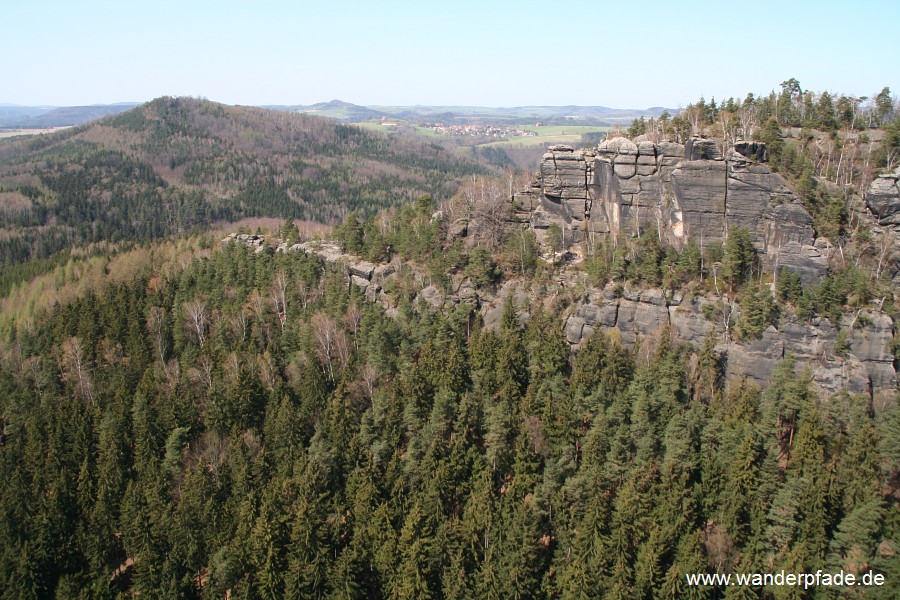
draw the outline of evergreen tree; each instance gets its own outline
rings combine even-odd
[[[735,227],[730,230],[724,246],[724,253],[722,263],[722,274],[728,283],[732,292],[751,277],[756,257],[749,231],[740,227]]]

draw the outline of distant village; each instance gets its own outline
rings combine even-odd
[[[517,129],[505,126],[481,125],[447,125],[436,123],[434,124],[425,124],[426,128],[438,134],[456,136],[491,137],[501,138],[521,136],[537,136],[536,132],[527,130]]]

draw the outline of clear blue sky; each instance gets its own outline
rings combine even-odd
[[[900,3],[895,0],[706,2],[604,1],[572,2],[484,0],[474,1],[238,0],[134,0],[3,0],[0,45],[0,103],[68,105],[144,101],[163,95],[193,95],[231,104],[307,104],[336,98],[360,104],[529,105],[602,105],[621,108],[680,107],[703,95],[708,99],[768,92],[784,80],[796,76],[804,89],[872,96],[885,86],[900,94]]]

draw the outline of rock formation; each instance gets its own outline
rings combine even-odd
[[[571,146],[553,145],[543,157],[540,170],[530,188],[516,197],[517,205],[534,208],[530,222],[538,232],[556,223],[568,233],[567,239],[577,243],[597,235],[637,235],[652,228],[664,239],[678,247],[691,240],[704,247],[723,242],[730,227],[739,226],[749,230],[755,246],[770,270],[784,268],[797,272],[807,284],[824,275],[832,248],[827,242],[816,240],[811,217],[781,177],[765,165],[766,152],[764,143],[740,142],[723,154],[712,139],[694,138],[684,145],[669,142],[655,143],[641,137],[635,141],[619,137],[604,141],[595,149],[576,151]]]
[[[873,180],[866,192],[865,197],[866,206],[872,219],[881,227],[873,227],[873,233],[880,239],[876,239],[877,252],[879,256],[879,265],[886,270],[896,286],[900,286],[900,167],[892,173],[882,175]]]
[[[529,223],[541,238],[554,223],[562,229],[567,246],[604,236],[636,236],[649,228],[676,247],[691,241],[705,247],[724,242],[731,227],[746,227],[768,271],[788,269],[810,284],[826,274],[833,247],[825,238],[816,238],[811,217],[782,178],[767,167],[765,144],[740,141],[723,153],[711,139],[695,138],[684,145],[643,139],[612,138],[591,149],[578,151],[567,145],[550,146],[529,188],[514,197],[514,220],[521,224]],[[763,385],[770,380],[776,364],[790,352],[797,358],[798,370],[809,370],[817,387],[830,392],[841,389],[872,394],[873,398],[890,398],[897,389],[897,373],[891,346],[894,336],[892,317],[875,310],[848,315],[838,324],[823,318],[801,323],[788,313],[754,340],[736,341],[726,329],[730,320],[721,318],[723,301],[702,296],[688,297],[655,289],[608,288],[589,291],[563,314],[565,339],[575,348],[598,329],[614,331],[627,346],[667,330],[676,338],[700,348],[711,332],[725,358],[728,377],[744,376]],[[479,311],[487,327],[498,325],[505,298],[513,293],[524,307],[541,292],[526,294],[521,281],[507,281],[498,289],[479,289],[461,273],[452,276],[448,291],[426,283],[426,278],[398,262],[378,265],[344,253],[336,244],[310,241],[289,246],[277,245],[278,252],[302,251],[345,271],[348,286],[358,287],[369,301],[381,304],[389,315],[397,315],[401,294],[414,304],[440,311],[464,302]],[[865,196],[869,217],[882,239],[884,265],[897,278],[900,260],[900,171],[874,180]],[[222,241],[244,243],[260,253],[266,246],[260,236],[232,235]],[[413,289],[388,283],[404,273],[420,283]],[[561,289],[577,285],[576,278],[561,271],[557,282]],[[732,303],[728,307],[731,319],[738,319],[741,307]]]
[[[866,193],[866,204],[881,225],[891,225],[900,226],[900,186],[898,182],[900,178],[900,167],[891,174],[881,175],[872,181]]]
[[[845,350],[838,347],[838,326],[825,319],[815,319],[808,324],[787,316],[779,321],[778,330],[771,326],[757,340],[735,341],[726,334],[722,320],[708,316],[716,301],[705,297],[686,297],[679,292],[668,294],[659,289],[617,289],[611,285],[601,290],[594,289],[567,311],[563,326],[566,339],[575,349],[598,329],[615,332],[626,346],[668,330],[679,340],[701,348],[710,331],[717,336],[719,350],[725,357],[726,373],[731,379],[742,375],[760,384],[770,381],[776,364],[790,352],[796,357],[799,371],[809,369],[815,385],[829,393],[844,388],[856,393],[870,393],[877,399],[887,399],[896,391],[897,377],[891,347],[894,332],[891,318],[882,312],[872,311],[846,316],[839,325],[848,332]],[[510,280],[498,288],[478,288],[462,274],[452,277],[448,292],[426,283],[425,279],[396,260],[390,263],[376,264],[342,252],[339,246],[330,242],[308,241],[291,245],[276,244],[276,252],[304,252],[345,273],[347,285],[358,288],[368,301],[379,303],[391,317],[397,314],[401,293],[415,305],[422,303],[430,310],[447,310],[461,303],[468,304],[478,311],[488,327],[498,327],[506,298],[512,293],[522,307],[527,307],[530,298],[541,294],[527,293],[520,281]],[[261,237],[231,234],[222,243],[242,243],[256,250],[267,245]],[[402,287],[389,284],[405,273],[420,282],[417,290],[396,291]],[[564,286],[575,283],[563,276],[558,283]],[[741,307],[735,305],[732,317],[737,318]]]
[[[702,297],[686,298],[677,293],[669,298],[658,289],[626,290],[622,297],[617,297],[612,286],[592,294],[576,307],[566,320],[564,330],[569,344],[578,345],[598,328],[615,330],[627,346],[658,333],[668,326],[676,338],[700,348],[709,332],[715,333],[718,341],[717,348],[725,355],[726,373],[731,378],[743,376],[762,385],[770,380],[776,364],[790,352],[796,357],[800,371],[809,369],[816,385],[821,389],[831,392],[844,388],[856,393],[871,393],[877,396],[890,396],[898,384],[891,347],[893,328],[891,317],[873,310],[851,324],[852,316],[840,324],[850,331],[846,352],[838,347],[838,328],[826,319],[814,319],[811,323],[799,322],[791,316],[780,319],[778,329],[770,326],[757,340],[737,341],[726,337],[722,320],[707,317],[703,306],[715,304],[712,300]],[[735,307],[734,318],[741,308]]]

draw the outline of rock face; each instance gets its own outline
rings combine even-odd
[[[900,178],[900,167],[892,174],[878,176],[870,185],[866,193],[866,203],[881,225],[900,225],[900,186],[898,182]]]
[[[876,243],[881,255],[881,261],[887,273],[896,286],[900,286],[900,167],[891,174],[878,176],[870,185],[865,194],[866,207],[874,219],[881,227],[873,228],[873,232],[876,236]]]
[[[745,376],[761,385],[769,382],[778,362],[790,352],[796,357],[799,371],[810,369],[815,385],[830,392],[845,388],[853,392],[871,393],[874,397],[890,396],[897,387],[897,376],[891,348],[894,332],[891,317],[881,312],[862,313],[855,318],[847,316],[840,326],[847,331],[847,353],[837,353],[838,328],[825,318],[806,323],[787,317],[781,319],[777,329],[771,326],[756,340],[741,342],[726,339],[721,319],[707,319],[705,306],[715,304],[713,299],[702,297],[684,298],[678,293],[669,296],[659,289],[626,289],[620,293],[611,285],[602,290],[594,290],[568,311],[562,327],[567,341],[576,348],[598,330],[616,331],[623,343],[631,345],[669,329],[676,338],[700,348],[710,332],[718,338],[718,350],[725,354],[728,377]],[[530,298],[539,297],[539,292],[527,291],[515,280],[506,282],[498,289],[478,289],[463,275],[454,276],[447,292],[433,285],[425,285],[423,278],[397,262],[375,264],[342,252],[336,244],[325,242],[303,242],[291,246],[277,245],[278,252],[304,252],[345,273],[347,284],[361,290],[368,301],[380,304],[390,316],[396,315],[401,297],[428,310],[446,310],[460,304],[468,304],[478,311],[487,327],[498,327],[506,298],[512,294],[520,306],[527,306]],[[232,233],[222,243],[242,243],[252,248],[267,247],[262,236],[239,236]],[[410,290],[391,284],[404,272],[420,282],[419,290]],[[519,316],[526,321],[527,312]]]
[[[773,173],[765,163],[766,145],[756,142],[740,142],[724,153],[710,139],[694,138],[684,145],[668,142],[656,144],[641,137],[634,141],[619,136],[602,142],[596,149],[576,151],[571,146],[552,146],[542,160],[540,171],[530,188],[516,197],[517,205],[533,207],[530,222],[537,231],[544,230],[554,223],[561,226],[572,243],[599,235],[637,235],[648,229],[654,230],[671,243],[680,246],[690,240],[704,247],[720,243],[726,238],[730,227],[740,226],[749,230],[754,244],[769,269],[782,268],[797,272],[805,282],[812,282],[825,273],[831,247],[816,244],[811,217],[778,174]]]
[[[891,318],[883,313],[874,312],[866,314],[855,323],[846,322],[841,325],[851,331],[848,337],[849,349],[843,357],[836,350],[839,329],[826,319],[816,319],[811,323],[799,322],[789,317],[782,318],[777,327],[770,327],[757,339],[740,342],[725,340],[722,322],[704,317],[704,305],[712,304],[711,300],[704,298],[683,299],[678,297],[668,298],[659,290],[652,289],[626,294],[619,299],[608,289],[591,295],[576,307],[565,322],[564,330],[568,343],[577,346],[598,329],[614,329],[626,345],[656,334],[668,326],[676,338],[700,348],[709,332],[714,333],[719,341],[717,347],[726,357],[726,373],[729,378],[744,376],[759,384],[768,384],[779,361],[790,352],[796,358],[799,372],[809,368],[815,384],[821,389],[832,392],[845,388],[854,393],[871,393],[877,396],[890,396],[897,385],[897,376],[890,347],[894,332]]]
[[[547,213],[566,223],[570,229],[577,232],[581,231],[585,217],[589,212],[592,199],[592,191],[589,184],[593,165],[588,163],[583,152],[575,152],[571,146],[557,145],[551,147],[544,156],[540,168],[540,187],[543,201],[539,204],[543,213]],[[547,227],[551,219],[542,219],[539,215],[538,221],[547,220]]]

